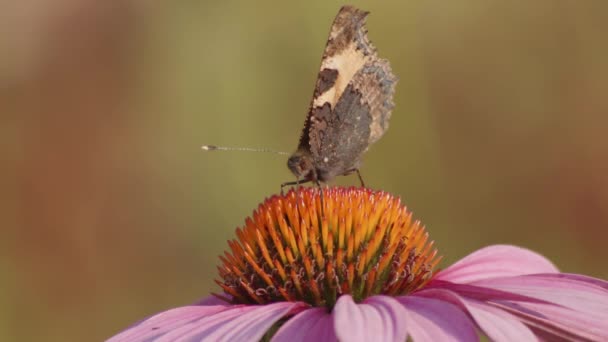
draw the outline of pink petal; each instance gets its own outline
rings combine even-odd
[[[517,316],[526,324],[535,329],[543,332],[554,339],[559,338],[571,341],[577,340],[608,341],[608,320],[585,316],[585,314],[571,309],[550,304],[519,302],[515,303],[506,301],[505,302],[498,301],[490,303]]]
[[[404,319],[406,312],[401,303],[400,303],[392,297],[384,296],[373,296],[364,300],[362,303],[371,305],[382,314],[384,321],[384,335],[390,340],[403,341],[407,336],[407,325]]]
[[[305,303],[289,302],[279,302],[265,305],[246,306],[247,311],[239,310],[234,310],[235,312],[230,315],[225,315],[224,319],[215,320],[211,320],[206,324],[196,326],[195,329],[183,329],[183,331],[175,331],[175,336],[181,339],[192,340],[198,341],[204,339],[211,341],[242,341],[249,340],[256,341],[260,340],[272,325],[289,313],[295,310],[307,307]],[[157,341],[174,341],[173,337],[168,334]]]
[[[308,305],[303,303],[283,302],[264,305],[246,315],[242,315],[228,324],[225,324],[215,331],[208,335],[209,341],[239,341],[252,340],[256,341],[260,340],[277,321],[289,314],[308,307]]]
[[[546,301],[505,291],[479,286],[464,284],[457,284],[446,282],[435,282],[433,287],[428,286],[423,290],[413,293],[416,295],[421,295],[428,290],[439,289],[445,289],[454,292],[463,297],[474,299],[481,301],[489,301],[497,299],[513,301],[535,302],[540,303],[547,303]]]
[[[342,295],[338,300],[333,311],[335,331],[339,340],[352,342],[363,341],[405,341],[407,334],[405,320],[406,311],[394,298],[383,296],[376,296],[366,299],[364,303],[358,304],[354,302],[351,296],[347,295]]]
[[[602,288],[608,291],[608,281],[583,275],[578,274],[562,273],[553,273],[551,274],[539,274],[536,276],[541,276],[552,279],[568,279],[591,284]]]
[[[419,342],[452,341],[478,341],[479,339],[475,330],[473,323],[467,315],[454,305],[447,302],[435,299],[415,296],[406,296],[396,298],[404,306],[407,311],[406,318],[408,326],[408,332],[413,341]]]
[[[291,318],[279,329],[272,339],[272,342],[302,342],[311,341],[326,342],[337,341],[333,323],[333,317],[329,314],[325,308],[312,308],[302,312]]]
[[[176,341],[201,340],[208,337],[212,333],[221,328],[227,325],[234,329],[236,327],[230,323],[238,324],[238,323],[243,321],[243,317],[248,318],[250,317],[246,314],[257,311],[256,309],[264,307],[250,306],[240,306],[237,308],[231,308],[222,312],[220,312],[214,315],[205,317],[197,321],[187,323],[173,329],[162,336],[154,340],[155,342],[166,341]]]
[[[608,291],[593,284],[566,278],[560,278],[531,275],[526,276],[512,277],[485,280],[474,282],[472,285],[480,286],[530,297],[557,304],[584,313],[586,317],[595,317],[599,319],[604,319],[608,325]]]
[[[530,329],[514,316],[504,311],[478,301],[465,298],[451,291],[442,289],[431,289],[419,292],[415,295],[431,298],[440,299],[449,302],[458,306],[469,313],[483,332],[489,337],[491,341],[498,342],[504,341],[505,342],[517,341],[521,342],[532,341],[537,341],[537,339]]]
[[[109,341],[147,341],[153,339],[158,342],[165,341],[198,341],[204,339],[215,341],[258,340],[263,336],[274,323],[293,310],[301,309],[307,305],[301,303],[282,302],[266,305],[244,306],[195,306],[173,309],[155,316],[124,332]]]
[[[608,317],[603,312],[605,297],[603,289],[592,284],[572,281],[577,284],[564,284],[555,278],[550,280],[543,278],[536,279],[534,275],[477,281],[474,285],[443,283],[438,287],[417,292],[416,296],[426,296],[428,291],[439,289],[449,290],[456,293],[467,300],[475,299],[509,312],[531,328],[538,336],[538,331],[542,331],[544,336],[572,340],[584,338],[594,340],[608,340]],[[591,303],[594,299],[600,303]]]
[[[521,275],[539,273],[555,273],[559,271],[551,262],[542,256],[529,250],[518,247],[507,245],[495,245],[480,249],[470,254],[452,265],[446,269],[438,273],[434,279],[438,280],[449,281],[455,283],[467,283],[479,280],[491,278]]]
[[[188,306],[168,310],[164,312],[157,314],[138,323],[107,340],[107,342],[143,341],[158,337],[178,327],[213,315],[230,308],[226,306]]]

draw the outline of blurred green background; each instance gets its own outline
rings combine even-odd
[[[192,303],[213,289],[217,260],[234,231],[265,197],[278,192],[280,183],[292,179],[283,156],[257,153],[203,153],[201,144],[260,147],[294,151],[305,118],[330,24],[342,3],[333,1],[281,2],[257,1],[187,1],[173,2],[62,0],[2,3],[0,7],[0,105],[1,176],[0,219],[0,341],[100,341],[139,319],[167,308]],[[607,278],[608,240],[608,39],[608,1],[486,1],[428,1],[358,1],[353,4],[372,12],[368,20],[369,36],[400,78],[389,132],[366,154],[362,171],[368,186],[397,194],[427,226],[447,265],[481,246],[499,243],[519,244],[544,254],[565,271]],[[357,185],[356,176],[340,177],[335,184]]]

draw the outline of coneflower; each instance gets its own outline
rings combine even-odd
[[[520,247],[501,245],[486,247],[471,254],[442,271],[435,270],[440,258],[423,225],[391,194],[360,188],[324,188],[322,200],[318,188],[300,188],[266,200],[236,233],[236,239],[228,242],[229,249],[220,259],[218,284],[220,291],[190,306],[176,308],[155,315],[131,326],[108,341],[338,341],[405,341],[409,337],[415,341],[477,341],[480,333],[495,341],[579,340],[584,341],[608,341],[608,282],[580,275],[560,273],[552,263],[540,255]]]

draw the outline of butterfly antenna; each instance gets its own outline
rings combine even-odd
[[[235,147],[230,147],[211,145],[203,145],[201,148],[206,151],[240,151],[255,152],[259,152],[272,153],[282,155],[290,155],[290,153],[281,151],[277,151],[272,149],[262,148]]]

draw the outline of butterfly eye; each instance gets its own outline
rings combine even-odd
[[[313,165],[309,157],[305,155],[302,155],[297,152],[289,158],[287,163],[288,167],[296,177],[300,178],[305,177],[312,171]]]
[[[298,177],[302,176],[302,168],[303,158],[299,155],[292,155],[288,160],[287,164],[289,169],[291,170],[294,175]]]

